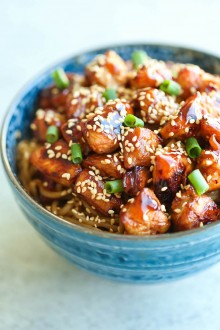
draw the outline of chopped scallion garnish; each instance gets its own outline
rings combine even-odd
[[[144,127],[144,121],[137,117],[131,114],[130,114],[126,115],[126,116],[124,120],[124,124],[129,127],[133,128],[134,127]]]
[[[46,134],[46,141],[49,143],[53,143],[57,141],[59,137],[59,132],[57,127],[52,125],[48,127]]]
[[[195,189],[198,195],[201,195],[204,194],[207,190],[208,192],[209,186],[205,179],[201,173],[199,169],[197,169],[193,171],[188,175],[188,178],[191,183]]]
[[[59,68],[55,70],[52,74],[52,76],[54,80],[55,84],[59,89],[63,89],[68,87],[69,85],[69,80],[66,74],[62,68]]]
[[[186,151],[190,158],[195,158],[199,157],[200,153],[201,155],[202,149],[199,144],[197,140],[195,139],[197,138],[191,137],[186,140]]]
[[[104,188],[106,189],[107,193],[113,194],[114,193],[119,193],[123,191],[123,185],[122,180],[115,180],[113,181],[106,181]]]
[[[185,146],[187,153],[188,154],[190,158],[196,158],[200,155],[202,150],[198,142],[195,137],[191,137],[187,139]]]
[[[164,80],[162,84],[159,87],[159,89],[170,95],[178,96],[181,92],[181,86],[176,82],[172,80]]]
[[[107,101],[116,99],[118,96],[116,90],[112,88],[110,88],[106,89],[103,93],[103,96],[106,100]]]
[[[141,65],[143,65],[148,58],[149,58],[146,52],[142,50],[138,51],[139,50],[135,51],[134,51],[131,56],[134,68],[136,69]]]
[[[79,143],[72,143],[71,148],[71,154],[72,162],[75,164],[80,164],[82,161],[83,160],[81,147]]]

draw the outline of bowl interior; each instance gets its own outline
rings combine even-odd
[[[52,82],[51,73],[56,67],[61,66],[66,71],[77,73],[83,73],[85,65],[93,59],[97,54],[102,53],[109,49],[113,49],[126,60],[130,59],[131,55],[134,50],[140,49],[144,50],[153,58],[169,61],[197,64],[210,73],[220,74],[220,59],[212,55],[197,51],[179,47],[175,47],[163,45],[152,45],[138,44],[136,45],[112,46],[84,53],[67,59],[57,63],[45,71],[26,85],[13,101],[9,109],[4,125],[2,135],[2,140],[3,158],[5,153],[6,155],[8,164],[15,178],[18,180],[16,172],[16,147],[19,140],[30,137],[30,131],[29,126],[36,108],[38,95],[40,90]]]

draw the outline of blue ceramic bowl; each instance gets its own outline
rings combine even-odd
[[[72,224],[50,213],[31,198],[22,187],[17,176],[15,158],[17,142],[21,139],[26,138],[29,134],[29,125],[33,115],[39,90],[51,83],[51,71],[58,66],[62,66],[65,70],[78,73],[82,73],[85,65],[98,53],[103,53],[106,49],[93,50],[67,59],[55,65],[41,74],[29,83],[18,95],[12,103],[8,111],[3,125],[1,143],[2,157],[7,177],[20,207],[30,222],[45,239],[52,248],[79,267],[94,273],[112,279],[140,283],[151,283],[177,279],[204,269],[220,260],[220,222],[198,229],[187,232],[146,237],[115,235],[108,233],[95,231]],[[144,49],[151,57],[164,60],[172,60],[178,62],[188,62],[198,64],[207,71],[220,74],[220,59],[211,55],[189,49],[160,45],[153,45],[139,44],[121,46],[107,47],[115,50],[125,59],[129,59],[132,52],[136,49]],[[21,132],[21,138],[17,138],[17,132]]]

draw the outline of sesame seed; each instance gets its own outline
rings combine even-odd
[[[130,157],[128,157],[127,161],[130,166],[132,163],[132,158]]]
[[[39,119],[43,119],[45,114],[45,111],[41,109],[38,109],[36,113],[36,117]]]
[[[48,158],[50,158],[50,159],[55,157],[55,154],[50,154],[49,153]]]
[[[175,211],[173,212],[177,213],[181,213],[181,209],[177,209],[179,208],[173,210]]]
[[[208,183],[212,178],[212,175],[208,175],[207,178]]]
[[[71,99],[71,104],[74,105],[78,103],[78,100],[77,99],[73,99],[72,101]]]
[[[139,101],[141,101],[145,100],[146,95],[145,91],[144,94],[141,94],[142,93],[141,91],[140,96],[138,98]],[[136,97],[137,99],[137,94]]]
[[[36,130],[37,129],[37,125],[34,123],[33,122],[30,126],[30,127],[32,130]]]
[[[56,157],[57,159],[61,157],[61,153],[59,151],[56,155]]]
[[[162,186],[161,191],[165,191],[169,188],[167,187],[163,187]]]
[[[58,146],[60,145],[57,146],[53,149],[57,150],[57,151],[62,149],[62,146]]]
[[[182,191],[180,191],[176,193],[176,197],[181,198],[182,197],[181,192]]]
[[[63,173],[61,177],[63,178],[67,178],[65,179],[70,180],[70,175],[71,177],[70,173]]]
[[[45,148],[47,149],[51,147],[51,144],[49,143],[45,143]]]

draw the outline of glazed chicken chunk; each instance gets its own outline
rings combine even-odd
[[[145,188],[139,192],[136,197],[130,199],[126,205],[122,209],[120,213],[120,220],[124,226],[126,234],[139,235],[152,235],[165,233],[169,230],[170,226],[170,222],[166,214],[162,211],[162,207],[159,201],[152,190],[148,188]]]
[[[85,84],[85,79],[83,76],[69,73],[67,76],[70,82],[69,86],[63,89],[58,88],[57,86],[53,85],[52,86],[42,90],[39,97],[39,107],[43,109],[47,109],[48,108],[56,110],[60,112],[64,112],[66,107],[67,97],[71,94],[73,89],[75,88],[79,88],[79,86],[84,86]]]
[[[160,142],[160,138],[151,130],[146,128],[137,127],[135,128],[127,128],[129,129],[124,128],[122,142],[122,149],[124,157],[124,165],[126,169],[130,169],[135,166],[150,166],[151,158]]]
[[[86,141],[83,136],[84,124],[83,122],[78,122],[76,118],[72,118],[74,119],[70,119],[64,123],[61,127],[61,130],[63,137],[70,147],[72,143],[79,143],[81,147],[83,155],[87,155],[91,150],[91,149]]]
[[[168,208],[169,208],[173,199],[180,188],[180,184],[185,185],[187,180],[187,175],[193,170],[192,161],[188,158],[183,145],[179,141],[179,143],[163,148],[157,150],[156,155],[154,161],[153,176],[153,180],[154,190],[156,195],[163,204]]]
[[[113,215],[115,213],[119,213],[120,207],[122,203],[121,198],[107,193],[104,187],[104,182],[98,170],[93,171],[93,170],[84,169],[80,174],[77,179],[75,183],[75,190],[78,195],[91,206],[95,208],[98,212],[104,215],[109,216]]]
[[[101,176],[104,177],[120,179],[122,178],[124,173],[126,172],[122,161],[122,157],[119,153],[115,153],[113,154],[100,155],[94,154],[90,155],[82,162],[83,166],[87,168],[93,169],[95,168],[99,170]]]
[[[193,95],[198,91],[203,92],[209,92],[213,90],[219,90],[220,88],[220,81],[219,77],[209,74],[205,72],[199,67],[196,65],[188,64],[182,66],[177,75],[176,81],[179,83],[183,91],[181,95],[182,98],[185,99]]]
[[[200,120],[202,119],[202,115],[200,105],[200,95],[195,95],[189,98],[188,98],[181,108],[177,116],[166,123],[160,131],[161,136],[165,139],[173,138],[177,138],[183,140],[189,137],[198,135],[200,130]]]
[[[197,167],[201,172],[203,176],[206,180],[209,186],[209,191],[220,189],[220,150],[213,151],[211,150],[203,150],[198,158],[197,163]]]
[[[137,91],[131,103],[133,106],[135,113],[141,117],[143,121],[149,124],[157,124],[162,125],[173,116],[177,115],[178,109],[178,105],[173,97],[167,95],[162,91],[155,88],[145,88]]]
[[[123,185],[125,193],[130,196],[136,196],[140,190],[141,191],[144,187],[146,187],[149,179],[150,180],[150,172],[146,167],[142,166],[136,166],[130,170],[126,171],[123,177]]]
[[[139,89],[145,88],[146,87],[150,87],[154,88],[159,86],[164,80],[168,79],[172,79],[172,75],[170,70],[168,68],[164,62],[150,59],[142,66],[141,66],[136,70],[130,72],[129,77],[129,82],[132,88]]]
[[[215,202],[211,198],[206,195],[198,196],[192,187],[191,187],[178,195],[174,200],[172,204],[172,225],[174,231],[181,231],[188,230],[199,227],[212,222],[219,220],[220,213],[218,208]]]
[[[68,187],[72,185],[75,181],[77,176],[81,170],[81,166],[72,163],[71,158],[71,152],[68,146],[64,140],[58,140],[56,143],[50,144],[45,147],[41,147],[32,153],[30,160],[37,170],[43,174],[46,177],[56,182]]]
[[[206,117],[201,120],[201,135],[208,140],[210,139],[212,135],[215,135],[216,139],[220,141],[220,118],[210,117]]]
[[[97,108],[94,114],[93,114],[85,120],[84,125],[85,129],[83,130],[83,134],[84,138],[87,142],[93,151],[99,154],[107,153],[111,153],[118,149],[119,145],[120,137],[119,138],[120,131],[120,127],[122,124],[126,115],[133,112],[132,109],[128,103],[121,101],[118,99],[114,101],[110,101],[102,108]]]
[[[100,86],[94,85],[89,88],[83,87],[79,88],[78,90],[74,90],[73,92],[68,95],[66,102],[66,114],[68,118],[79,118],[81,119],[85,117],[85,115],[90,113],[94,111],[96,107],[100,107],[103,106],[105,101],[102,95],[105,89]]]
[[[35,137],[38,141],[42,142],[46,142],[46,135],[48,127],[52,125],[58,127],[60,130],[61,125],[65,123],[66,119],[64,115],[49,109],[45,110],[41,109],[37,109],[35,118],[33,121],[30,126],[33,131]]]
[[[192,136],[196,137],[201,135],[201,124],[202,120],[210,117],[213,118],[218,118],[220,114],[220,94],[214,91],[209,94],[210,95],[197,93],[197,94],[188,98],[181,108],[176,118],[169,120],[160,131],[161,136],[165,139],[171,138],[177,138],[183,140],[187,138]]]
[[[108,51],[102,55],[98,55],[93,61],[86,66],[86,75],[88,80],[91,85],[96,84],[100,85],[104,87],[117,87],[126,83],[127,79],[127,74],[128,70],[126,64],[122,58],[118,54],[113,51]]]

